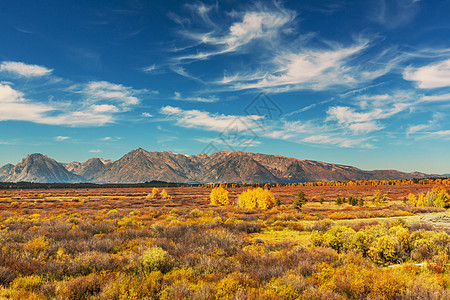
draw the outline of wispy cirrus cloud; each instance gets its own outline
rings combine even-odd
[[[409,110],[420,102],[419,98],[414,92],[396,91],[395,92],[382,94],[366,94],[358,95],[352,98],[353,102],[356,106],[332,106],[328,107],[326,121],[336,122],[340,126],[351,131],[354,134],[366,134],[375,131],[381,130],[385,128],[381,121],[389,119],[398,114]]]
[[[159,68],[155,65],[157,64],[155,64],[142,68],[142,72],[143,71],[147,73],[151,73],[157,70]]]
[[[180,34],[184,37],[198,44],[202,44],[207,46],[211,49],[193,54],[183,54],[174,58],[175,61],[205,60],[213,56],[236,52],[246,51],[245,47],[253,42],[258,41],[265,43],[273,43],[283,33],[291,32],[293,29],[290,25],[294,20],[296,16],[295,12],[285,8],[277,3],[271,8],[261,4],[256,4],[248,9],[243,11],[234,11],[229,14],[234,21],[227,27],[219,26],[212,21],[208,14],[212,9],[201,3],[188,6],[204,23],[208,28],[214,28],[209,31],[197,32],[190,30],[181,30]]]
[[[13,74],[29,78],[34,77],[39,77],[49,75],[51,74],[53,70],[42,66],[29,64],[26,64],[22,62],[5,61],[0,64],[0,71],[4,71]]]
[[[422,138],[426,136],[429,138],[433,138],[439,136],[431,134],[434,132],[444,132],[439,128],[443,125],[445,126],[446,115],[441,112],[434,112],[431,119],[427,121],[429,122],[409,126],[406,132],[407,137]]]
[[[372,20],[385,26],[386,28],[391,29],[406,25],[411,22],[419,11],[420,0],[374,0],[370,2],[372,2],[373,8],[369,17]]]
[[[316,49],[290,50],[281,51],[274,56],[269,64],[265,65],[266,71],[260,69],[253,73],[236,73],[231,75],[227,75],[218,83],[228,85],[233,89],[264,89],[273,92],[280,92],[298,90],[322,90],[328,88],[339,86],[354,86],[362,81],[366,81],[382,75],[373,73],[367,70],[361,70],[361,66],[351,66],[351,61],[354,56],[361,54],[368,46],[368,41],[362,41],[353,45],[346,47],[339,45],[333,45],[329,48]]]
[[[169,120],[173,122],[178,126],[186,128],[194,128],[209,131],[213,131],[227,135],[231,127],[235,136],[235,140],[239,140],[238,145],[243,146],[241,141],[245,134],[250,131],[252,138],[245,141],[251,142],[251,146],[256,146],[260,145],[260,141],[256,141],[255,137],[261,137],[280,140],[285,140],[304,144],[327,145],[348,148],[372,148],[373,146],[369,141],[370,137],[356,135],[350,136],[346,133],[338,130],[336,126],[332,124],[325,124],[319,120],[313,121],[297,121],[275,120],[266,123],[266,125],[263,129],[258,122],[264,116],[248,116],[216,114],[197,110],[185,110],[178,107],[167,106],[160,108],[160,113],[167,116]],[[198,138],[197,140],[210,143],[217,139],[203,138]],[[219,138],[219,144],[225,143],[229,145],[230,141]]]
[[[206,9],[201,3],[190,7],[200,21],[200,29],[193,29],[191,24],[196,23],[193,16],[188,29],[185,22],[179,34],[194,44],[174,50],[175,54],[171,59],[171,70],[179,75],[227,90],[237,90],[260,89],[273,93],[278,93],[302,90],[324,90],[339,87],[356,87],[384,75],[400,64],[407,57],[399,54],[394,47],[374,52],[374,47],[379,37],[354,37],[353,42],[341,43],[317,38],[314,32],[297,33],[297,12],[286,8],[276,1],[273,5],[258,4],[225,14],[226,25],[214,23],[208,14],[216,11],[210,8]],[[239,55],[249,56],[248,65],[228,66],[223,69],[223,77],[205,82],[191,72],[191,66],[200,61],[211,60],[217,56]]]

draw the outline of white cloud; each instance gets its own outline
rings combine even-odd
[[[256,122],[264,117],[255,115],[243,116],[217,114],[213,114],[208,112],[196,110],[184,110],[177,107],[165,106],[160,109],[160,113],[172,118],[175,120],[177,125],[188,128],[199,128],[207,130],[221,132],[227,129],[230,125],[234,124],[238,130],[243,130],[254,129],[258,126]],[[239,119],[239,123],[235,121]]]
[[[450,86],[450,59],[437,63],[417,68],[410,67],[406,68],[403,73],[403,77],[405,80],[414,81],[417,83],[419,88],[425,89],[429,89],[442,87],[446,87]]]
[[[440,130],[442,131],[431,132],[427,134],[429,134],[433,136],[434,137],[450,138],[450,130]]]
[[[5,103],[9,103],[24,102],[23,93],[20,92],[15,90],[9,85],[6,83],[0,83],[0,103],[4,104]]]
[[[219,98],[213,95],[208,97],[197,97],[199,96],[184,97],[178,92],[174,92],[174,96],[173,99],[176,100],[186,101],[193,102],[198,102],[211,103],[219,101]]]
[[[304,143],[330,145],[341,147],[368,148],[374,147],[367,141],[368,137],[357,137],[351,138],[347,137],[345,132],[336,127],[323,124],[318,125],[311,121],[303,122],[299,121],[273,120],[267,120],[265,127],[263,129],[257,121],[264,117],[258,116],[243,116],[216,114],[197,110],[184,110],[178,107],[167,106],[160,108],[160,113],[167,116],[179,126],[187,128],[197,128],[210,131],[220,132],[225,138],[216,138],[231,147],[230,143],[236,142],[236,146],[258,146],[260,141],[254,143],[256,136],[280,140],[287,140],[298,143]],[[355,122],[353,130],[358,132],[368,131],[367,127],[371,124],[356,124]],[[216,139],[201,138],[196,140],[203,142],[217,142]],[[232,138],[229,139],[228,132]],[[355,128],[359,126],[364,128]]]
[[[421,124],[417,125],[414,125],[409,127],[407,131],[408,136],[410,134],[416,133],[425,129],[429,128],[432,125],[428,124]]]
[[[240,20],[233,23],[224,31],[215,29],[219,27],[212,23],[208,15],[209,9],[205,9],[205,6],[196,6],[198,13],[208,26],[216,28],[205,33],[197,33],[190,31],[186,31],[182,32],[183,36],[202,44],[210,46],[216,49],[208,51],[176,57],[178,61],[191,60],[202,60],[210,58],[212,56],[235,52],[244,50],[242,48],[258,39],[267,43],[272,43],[284,32],[288,32],[293,30],[289,26],[296,17],[296,13],[277,5],[273,8],[265,7],[261,5],[258,5],[246,11],[234,11],[229,15]]]
[[[412,21],[416,15],[419,10],[419,4],[420,0],[377,0],[371,2],[375,5],[370,10],[371,14],[370,18],[375,21],[390,29],[395,28],[406,25]]]
[[[261,133],[266,137],[276,139],[289,140],[296,139],[300,135],[310,132],[314,129],[311,123],[306,123],[299,121],[282,121],[282,123],[275,124],[271,124],[271,125],[267,127],[264,133]]]
[[[328,108],[326,121],[331,122],[336,122],[338,125],[350,130],[354,134],[365,134],[383,129],[385,126],[379,122],[382,120],[389,119],[398,114],[412,109],[420,102],[417,95],[413,92],[396,91],[389,94],[367,95],[359,95],[353,98],[353,100],[359,108],[357,108],[346,106],[333,106]]]
[[[57,106],[60,103],[52,102],[46,104],[25,99],[23,93],[15,90],[9,85],[0,84],[0,121],[16,120],[17,121],[25,121],[43,124],[54,125],[87,126],[100,126],[114,121],[111,111],[106,112],[105,107],[99,106],[100,110],[90,107],[81,107],[74,104]]]
[[[102,151],[99,149],[92,149],[88,152],[93,153],[99,153]]]
[[[148,118],[153,117],[153,115],[147,112],[143,112],[142,115],[142,116]]]
[[[329,120],[335,120],[339,122],[344,124],[355,123],[368,122],[374,119],[380,118],[383,112],[381,109],[376,109],[372,111],[366,113],[362,113],[356,112],[352,108],[348,107],[337,106],[333,107],[330,107],[327,112]]]
[[[432,126],[424,126],[424,128],[420,129],[415,132],[410,132],[415,134],[415,140],[438,139],[436,140],[450,140],[450,130],[427,131],[423,131],[423,129],[427,129]]]
[[[336,121],[340,124],[351,130],[354,134],[367,133],[384,128],[379,124],[377,124],[374,120],[386,118],[387,117],[386,112],[379,108],[365,113],[355,112],[353,108],[347,107],[338,106],[336,107],[330,107],[327,112],[327,121]]]
[[[261,142],[255,139],[250,138],[242,140],[243,139],[235,140],[230,140],[232,141],[226,140],[226,141],[220,138],[196,138],[195,140],[199,142],[209,144],[211,143],[217,145],[223,145],[227,147],[246,147],[255,147],[260,146]]]
[[[381,115],[382,114],[390,113],[386,116],[389,117],[396,113],[413,105],[418,102],[418,96],[415,91],[405,91],[400,90],[396,91],[393,91],[389,93],[383,94],[368,95],[368,94],[359,95],[354,98],[361,109],[365,110],[382,109]]]
[[[182,31],[184,37],[196,43],[175,51],[178,55],[172,59],[172,70],[177,73],[188,78],[199,80],[199,78],[191,74],[187,66],[198,61],[210,59],[214,56],[220,55],[242,53],[251,53],[246,59],[246,65],[233,70],[236,65],[232,64],[223,71],[223,79],[213,79],[212,83],[223,86],[230,90],[263,89],[276,93],[299,90],[320,90],[339,87],[352,87],[372,80],[386,74],[406,58],[393,47],[373,54],[373,46],[377,37],[371,38],[355,37],[354,42],[347,45],[321,39],[312,46],[307,46],[317,34],[313,33],[295,34],[296,17],[297,13],[284,7],[277,1],[272,6],[259,4],[242,11],[233,11],[225,15],[233,20],[225,28],[210,24],[203,32],[193,29]],[[196,4],[191,8],[200,18],[206,26],[205,18],[211,10]],[[199,21],[193,18],[192,23]]]
[[[217,2],[215,6],[209,6],[203,3],[199,2],[191,4],[185,4],[185,7],[189,9],[196,15],[206,24],[215,27],[215,25],[211,19],[210,20],[209,14],[214,8],[218,8],[218,4]]]
[[[112,137],[105,137],[100,139],[102,141],[107,141],[112,140]]]
[[[440,95],[436,95],[424,96],[421,98],[423,101],[442,101],[450,101],[450,94],[444,94]]]
[[[159,144],[163,144],[165,143],[174,141],[180,139],[176,136],[169,136],[163,135],[165,136],[161,136],[157,138],[157,143]]]
[[[181,114],[183,112],[180,108],[176,107],[169,106],[165,106],[161,108],[160,112],[166,115],[172,115]]]
[[[200,83],[204,83],[204,81],[199,78],[192,75],[187,72],[185,68],[179,65],[175,64],[174,64],[170,66],[170,69],[177,74],[184,77],[200,82]]]
[[[53,138],[57,141],[64,141],[70,139],[70,137],[66,136],[57,136]]]
[[[331,50],[315,50],[287,51],[280,53],[273,58],[271,68],[263,77],[260,70],[253,75],[245,74],[242,76],[238,74],[232,75],[233,79],[225,78],[225,82],[231,82],[235,89],[271,88],[278,87],[285,88],[285,90],[308,89],[318,90],[337,85],[345,85],[350,86],[360,81],[355,75],[360,76],[360,73],[355,72],[355,68],[352,68],[346,64],[350,58],[365,49],[367,45],[366,42],[349,47],[334,46]]]
[[[441,131],[436,131],[436,129],[442,126],[444,120],[448,119],[447,118],[445,114],[440,112],[435,112],[433,115],[432,119],[430,119],[427,123],[423,124],[419,124],[410,126],[406,132],[407,136],[414,135],[412,136],[421,138],[428,137],[436,137],[440,135],[438,134],[433,134],[433,130],[435,130],[434,132],[443,132]]]
[[[356,38],[354,43],[346,46],[325,40],[325,46],[321,47],[292,46],[288,43],[283,43],[268,49],[260,49],[259,53],[266,53],[257,60],[258,69],[252,71],[247,69],[243,72],[226,72],[223,78],[214,83],[223,85],[235,90],[252,89],[264,89],[273,93],[279,93],[300,90],[322,90],[340,87],[353,87],[370,81],[386,74],[406,58],[398,54],[395,50],[391,49],[385,51],[368,59],[367,54],[371,47],[373,42],[368,39]]]
[[[313,135],[315,136],[310,136],[303,139],[300,141],[307,143],[327,145],[332,145],[344,148],[356,148],[354,147],[363,148],[373,148],[373,145],[363,142],[367,139],[354,139],[343,137],[338,137],[327,135]]]
[[[15,90],[9,85],[0,84],[0,121],[14,120],[23,121],[38,121],[42,119],[45,114],[49,112],[55,109],[51,107],[40,103],[31,103],[25,99],[23,93]]]
[[[140,103],[139,95],[146,93],[155,94],[159,91],[137,90],[120,84],[116,84],[104,81],[92,81],[87,83],[73,84],[69,86],[70,82],[51,77],[45,84],[45,91],[57,92],[57,96],[49,94],[45,97],[40,96],[40,87],[35,87],[32,82],[27,85],[28,94],[26,97],[23,92],[13,88],[13,83],[0,81],[0,121],[7,121],[11,120],[32,122],[41,124],[75,126],[100,126],[115,122],[119,113],[129,111]],[[25,77],[42,76],[51,74],[52,70],[43,67],[16,62],[2,62],[0,66],[0,71],[8,71]],[[37,90],[38,99],[33,99],[34,90]]]
[[[26,64],[21,62],[17,62],[5,61],[0,64],[0,71],[5,71],[18,75],[29,78],[32,77],[39,77],[51,74],[53,70],[41,66],[35,65]]]
[[[100,105],[92,105],[90,106],[93,111],[95,112],[104,113],[109,112],[116,113],[114,112],[119,112],[119,110],[116,106],[107,104],[102,104]]]
[[[140,101],[135,95],[141,92],[128,87],[124,86],[120,84],[114,84],[109,82],[103,81],[94,81],[88,83],[85,87],[83,91],[88,98],[87,100],[96,102],[99,101],[111,101],[117,103],[121,106],[123,110],[127,110],[129,106],[137,105]]]
[[[262,136],[275,139],[289,140],[289,141],[297,143],[305,143],[319,145],[326,145],[335,146],[343,148],[373,148],[373,145],[367,141],[371,139],[366,136],[355,136],[355,134],[363,134],[370,130],[365,127],[370,126],[370,123],[366,124],[353,123],[348,126],[354,127],[349,129],[355,132],[351,135],[347,132],[338,126],[316,119],[317,120],[303,121],[292,121],[292,122],[284,120],[280,122],[276,122],[267,127],[264,132],[257,132]],[[364,128],[356,128],[360,126]]]
[[[145,72],[150,73],[156,70],[157,70],[157,66],[154,64],[152,65],[151,65],[142,69]]]
[[[363,122],[361,123],[352,123],[348,125],[348,128],[354,133],[358,134],[365,133],[369,133],[375,131],[380,130],[384,128],[383,126],[375,122]]]
[[[38,123],[46,124],[51,125],[58,125],[81,126],[101,126],[110,123],[114,123],[114,119],[112,115],[108,114],[95,113],[87,111],[78,111],[61,112],[59,115],[53,116],[40,116],[40,118],[35,120],[26,120],[31,121]]]

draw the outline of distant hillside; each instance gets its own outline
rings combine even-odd
[[[407,173],[394,170],[385,170],[365,171],[354,167],[307,160],[302,160],[280,156],[236,151],[224,151],[211,154],[187,155],[168,152],[149,152],[140,148],[128,153],[116,161],[106,161],[100,158],[92,158],[84,162],[60,163],[41,154],[30,154],[20,163],[15,166],[9,164],[0,168],[0,181],[9,182],[27,181],[45,183],[49,182],[64,183],[89,182],[96,183],[138,183],[156,181],[188,183],[231,182],[264,183],[268,182],[273,183],[302,182],[337,180],[385,180],[423,178],[430,176],[419,172]]]

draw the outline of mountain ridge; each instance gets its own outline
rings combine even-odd
[[[67,170],[62,164],[57,162],[57,161],[39,153],[30,154],[15,166],[9,168],[9,172],[3,175],[3,181],[16,182],[22,181],[35,182],[83,182],[83,178]]]
[[[82,182],[103,183],[139,183],[153,181],[159,181],[185,183],[255,182],[262,183],[278,183],[324,181],[333,180],[385,180],[423,178],[431,176],[418,172],[407,173],[395,170],[377,170],[367,171],[351,166],[308,160],[302,160],[290,157],[238,151],[225,151],[208,154],[186,155],[168,151],[152,152],[139,148],[127,153],[116,161],[105,160],[101,158],[91,158],[84,162],[60,163],[44,155],[36,153],[30,154],[16,165],[8,164],[0,168],[0,181],[11,182],[25,181],[45,183],[55,182],[72,183]]]

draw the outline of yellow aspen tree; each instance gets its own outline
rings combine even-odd
[[[248,189],[242,193],[238,197],[238,206],[245,209],[253,209],[257,208],[262,209],[269,209],[275,206],[275,198],[271,192],[267,189],[263,189],[260,187],[252,190]]]
[[[227,206],[231,204],[231,203],[228,196],[228,191],[226,190],[222,187],[217,187],[213,189],[212,190],[210,196],[211,204],[221,206]]]
[[[152,197],[153,199],[157,199],[161,197],[159,190],[157,188],[153,188],[152,191]]]
[[[412,206],[416,206],[417,202],[417,200],[415,195],[411,193],[409,193],[408,198],[408,200],[411,205]]]
[[[417,201],[417,206],[427,206],[425,195],[422,193],[420,193]]]
[[[166,200],[171,199],[173,198],[173,197],[167,194],[166,190],[164,188],[161,193],[161,195],[163,199],[168,199]]]

